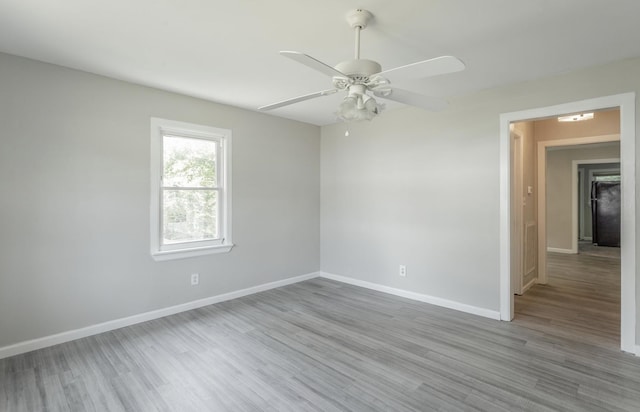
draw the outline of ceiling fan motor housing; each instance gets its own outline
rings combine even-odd
[[[355,59],[342,62],[335,66],[335,69],[351,77],[367,77],[377,73],[381,72],[381,65],[375,61],[363,59]]]

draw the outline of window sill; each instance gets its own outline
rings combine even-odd
[[[224,245],[211,246],[196,248],[179,249],[175,250],[161,251],[155,251],[151,253],[151,255],[155,261],[161,261],[181,259],[206,255],[222,253],[227,253],[233,248],[234,244],[222,244]]]

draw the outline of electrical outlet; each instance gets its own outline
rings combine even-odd
[[[191,285],[194,286],[199,284],[199,274],[197,273],[193,273],[195,274],[191,274]]]
[[[407,275],[406,265],[405,267],[405,265],[400,265],[399,268],[399,276],[404,277],[408,276]]]

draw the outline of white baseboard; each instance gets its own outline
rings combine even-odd
[[[548,247],[547,248],[547,252],[559,253],[568,254],[576,254],[577,252],[571,249],[556,248]]]
[[[300,282],[320,276],[318,272],[294,277],[259,285],[244,289],[160,309],[85,327],[18,343],[7,346],[0,347],[0,359],[63,343],[132,325],[164,317],[221,302]]]
[[[320,277],[329,279],[386,293],[439,306],[472,314],[496,320],[500,320],[500,312],[465,304],[458,302],[432,296],[400,289],[390,287],[370,282],[360,280],[344,276],[332,274],[324,272],[320,272]]]

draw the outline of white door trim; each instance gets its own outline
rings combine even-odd
[[[500,114],[500,259],[499,266],[500,278],[499,287],[501,319],[507,321],[513,319],[513,306],[514,298],[511,292],[510,275],[510,124],[514,122],[558,116],[562,114],[619,107],[621,114],[621,176],[623,183],[622,191],[621,264],[621,347],[623,351],[636,353],[635,339],[636,331],[636,282],[635,269],[636,257],[635,178],[635,126],[636,122],[635,93],[631,92],[545,107]],[[538,249],[540,255],[545,255],[546,246]],[[538,188],[538,197],[545,191]]]
[[[578,166],[586,164],[611,163],[620,163],[620,158],[609,158],[607,159],[598,159],[576,160],[572,160],[572,235],[572,252],[578,254],[578,239],[579,235],[578,212],[579,197],[578,192]],[[592,170],[588,175],[592,176]],[[585,205],[580,204],[580,208]]]
[[[578,181],[578,192],[577,197],[580,205],[578,208],[578,218],[579,222],[578,227],[578,240],[584,240],[584,211],[585,205],[581,203],[584,198],[584,188],[585,184],[584,179],[585,172],[584,168],[577,167]]]

